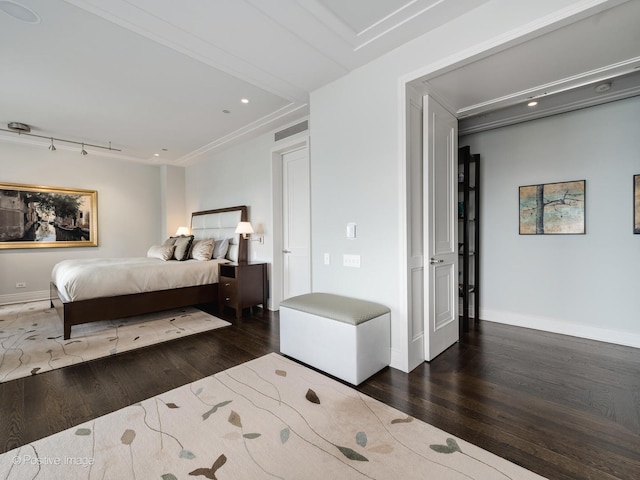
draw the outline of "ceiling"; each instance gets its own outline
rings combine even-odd
[[[3,61],[0,85],[0,128],[14,121],[30,125],[32,134],[112,147],[120,151],[85,148],[114,158],[154,164],[187,165],[201,160],[207,152],[220,150],[259,134],[279,128],[308,114],[309,93],[411,40],[484,4],[487,0],[195,0],[184,2],[157,0],[0,0],[0,57]],[[612,74],[616,64],[618,76],[640,65],[640,1],[634,0],[546,35],[537,40],[517,45],[418,82],[437,91],[461,117],[476,115],[514,104],[516,96],[541,94],[536,88],[603,67]],[[48,145],[50,140],[44,139],[0,131],[0,141],[26,141]],[[57,149],[79,150],[79,145],[56,142]]]

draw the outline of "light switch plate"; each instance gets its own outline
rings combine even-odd
[[[346,254],[344,255],[343,256],[343,266],[350,267],[360,268],[360,255],[350,255]]]

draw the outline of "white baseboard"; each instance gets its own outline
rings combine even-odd
[[[4,295],[0,295],[0,305],[4,305],[11,304],[32,302],[37,301],[46,300],[50,298],[50,292],[47,290],[43,291],[37,291]]]
[[[541,317],[511,312],[484,309],[480,309],[481,313],[480,318],[485,321],[517,326],[554,333],[594,340],[626,346],[640,348],[640,334],[626,332],[570,323],[562,320],[546,317]]]

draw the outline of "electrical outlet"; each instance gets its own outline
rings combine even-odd
[[[344,256],[343,254],[343,266],[348,267],[360,268],[360,255],[349,255],[345,254]]]
[[[24,282],[18,282],[17,284],[16,282],[15,288],[26,288],[27,284]]]

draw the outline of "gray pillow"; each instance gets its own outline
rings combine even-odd
[[[175,246],[173,245],[158,245],[156,246],[151,246],[147,253],[147,257],[160,259],[164,261],[172,260],[174,254]]]
[[[206,240],[194,240],[189,257],[198,260],[202,261],[206,261],[211,260],[214,247],[214,239],[208,239]]]
[[[229,246],[229,238],[224,238],[226,239],[215,240],[214,244],[214,248],[212,258],[217,259],[223,259],[227,253]]]

